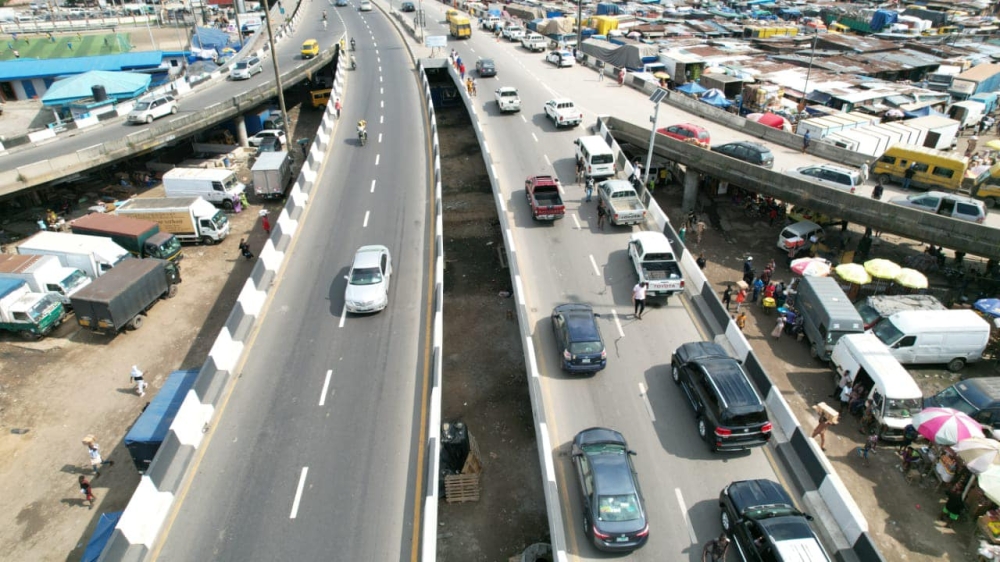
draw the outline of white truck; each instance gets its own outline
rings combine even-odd
[[[262,152],[251,169],[253,185],[253,190],[256,196],[262,198],[279,198],[284,196],[291,178],[291,160],[286,150],[277,152]]]
[[[646,210],[630,182],[623,180],[607,180],[598,184],[599,199],[605,204],[610,222],[615,225],[624,225],[641,224],[645,222]]]
[[[24,255],[2,254],[0,258],[0,279],[11,279],[25,281],[32,292],[39,293],[52,293],[64,305],[69,304],[71,296],[91,282],[84,272],[79,269],[63,266],[55,255]]]
[[[93,281],[123,261],[132,258],[132,254],[110,239],[105,237],[58,232],[41,231],[22,242],[17,248],[17,253],[21,255],[52,255],[57,257],[63,266],[80,269]]]
[[[528,33],[523,36],[520,41],[523,48],[533,52],[541,52],[545,51],[548,41],[541,34],[533,33]]]
[[[481,18],[481,25],[482,29],[487,30],[493,32],[498,26],[502,26],[502,19],[498,16],[492,15],[488,15]]]
[[[666,237],[662,233],[650,231],[632,233],[628,247],[628,254],[638,281],[647,283],[646,294],[648,298],[663,297],[667,303],[670,296],[684,291],[684,279],[679,265],[675,259],[672,247]]]
[[[503,28],[502,32],[502,36],[512,42],[521,40],[520,39],[524,36],[525,32],[523,28],[519,26],[515,25],[508,25]]]
[[[37,339],[49,333],[65,319],[65,308],[53,295],[32,292],[25,281],[14,279],[0,279],[0,330],[18,333],[26,340]]]
[[[582,122],[583,116],[582,112],[577,108],[572,100],[565,98],[558,98],[547,101],[544,106],[544,111],[546,115],[552,122],[555,127],[573,127],[577,126]]]
[[[499,87],[495,92],[496,103],[500,112],[519,112],[521,109],[521,103],[517,89],[513,87]]]
[[[167,197],[163,198],[132,198],[116,208],[115,213],[119,215],[145,219],[158,223],[161,230],[173,234],[183,242],[199,242],[209,245],[221,242],[229,235],[231,227],[227,215],[200,197]]]
[[[232,209],[239,197],[245,190],[246,186],[241,183],[233,171],[223,168],[174,168],[163,175],[163,183],[166,197],[201,197],[212,204],[220,206],[228,210]]]

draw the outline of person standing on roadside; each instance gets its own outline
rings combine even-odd
[[[594,182],[593,178],[587,178],[585,186],[586,202],[591,202],[594,188]]]
[[[735,317],[735,322],[741,332],[743,332],[745,327],[746,321],[746,312],[741,312]]]
[[[870,169],[868,160],[865,160],[860,167],[859,172],[862,185],[868,181],[869,173]]]
[[[730,545],[730,539],[724,530],[719,537],[708,542],[703,549],[702,562],[724,562]]]
[[[633,287],[632,294],[632,299],[634,306],[634,316],[640,321],[645,308],[646,290],[648,283],[644,282],[640,282]]]
[[[704,255],[704,252],[701,252],[696,260],[696,263],[701,270],[704,270],[707,265],[707,261]]]
[[[337,119],[339,119],[341,115],[341,111],[342,107],[340,97],[336,98],[334,107]]]
[[[746,299],[747,293],[746,289],[741,288],[736,296],[736,311],[739,312],[742,306]]]
[[[902,186],[903,190],[908,190],[910,186],[912,179],[916,172],[916,168],[917,164],[915,162],[910,164],[907,168],[904,173],[904,178]]]
[[[752,290],[751,303],[756,303],[760,294],[764,288],[764,284],[763,280],[759,276],[753,282]]]
[[[803,138],[803,142],[802,151],[804,154],[808,149],[810,145],[811,139],[810,132],[807,130]]]
[[[824,413],[823,415],[821,415],[817,426],[812,433],[812,438],[819,438],[821,450],[825,451],[825,434],[828,427],[833,423],[829,420]]]
[[[597,211],[598,215],[598,227],[603,231],[607,212],[603,199],[599,199]]]
[[[701,244],[704,232],[706,228],[706,224],[703,220],[699,220],[695,226],[696,242],[699,246]]]
[[[876,200],[880,200],[883,194],[884,190],[883,184],[881,180],[882,179],[878,179],[874,188],[872,192],[872,198]]]
[[[266,233],[267,234],[269,235],[271,231],[271,227],[268,215],[266,213],[262,215],[262,226]]]
[[[722,302],[725,307],[726,311],[729,311],[730,306],[732,298],[732,289],[731,285],[728,285],[722,295]]]

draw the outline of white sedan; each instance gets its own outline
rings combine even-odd
[[[250,146],[257,147],[267,138],[277,138],[282,147],[286,145],[286,139],[284,131],[277,129],[265,129],[248,138],[248,143]]]
[[[362,0],[360,3],[359,7],[359,11],[365,12],[370,11],[372,11],[372,5],[370,1],[366,0]]]
[[[345,291],[345,309],[351,313],[373,313],[385,309],[388,303],[388,294],[392,270],[391,257],[387,247],[380,245],[368,245],[358,249],[349,273],[346,277],[347,281],[347,287]]]
[[[551,51],[546,55],[546,61],[555,65],[558,67],[572,67],[574,64],[573,54],[567,50],[557,50]]]

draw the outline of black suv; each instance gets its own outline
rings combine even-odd
[[[796,509],[790,495],[778,484],[769,480],[734,481],[720,492],[721,523],[725,532],[731,536],[743,560],[784,562],[806,560],[813,562],[829,562],[829,557],[809,524],[812,518]]]
[[[671,358],[672,379],[684,390],[696,413],[699,435],[708,443],[711,450],[739,450],[765,445],[771,437],[772,426],[762,401],[738,361],[727,355],[722,347],[712,342],[693,342],[680,345]]]
[[[712,147],[711,151],[720,153],[739,160],[766,168],[772,168],[774,159],[773,154],[768,147],[757,143],[746,141],[737,141]]]
[[[554,308],[551,317],[553,332],[560,355],[563,370],[574,373],[578,372],[591,373],[603,370],[606,366],[607,354],[601,333],[596,321],[597,316],[591,306],[584,304],[564,304]]]

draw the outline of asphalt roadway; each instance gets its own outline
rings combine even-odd
[[[429,253],[428,140],[413,65],[395,30],[379,11],[360,14],[353,5],[328,11],[343,18],[358,41],[358,69],[348,74],[343,114],[307,211],[271,300],[219,421],[196,463],[195,473],[171,517],[156,558],[163,561],[384,560],[411,559],[415,524],[414,495],[421,493],[422,397],[426,373]],[[388,309],[373,316],[357,316],[344,314],[345,278],[356,248],[369,244],[386,244],[392,253],[394,269]],[[309,14],[299,34],[320,26],[320,12],[327,2],[306,3]],[[368,120],[369,143],[359,146],[354,125],[361,117]]]

